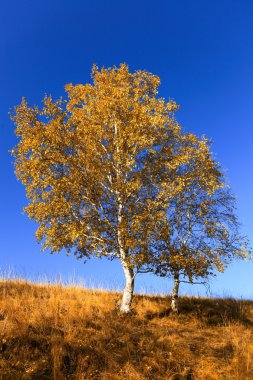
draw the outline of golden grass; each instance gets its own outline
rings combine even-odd
[[[253,302],[227,299],[181,298],[180,303],[181,312],[177,315],[171,315],[169,308],[169,299],[165,297],[146,296],[136,295],[133,302],[134,314],[130,316],[123,316],[118,313],[115,306],[120,298],[120,294],[106,291],[87,290],[76,287],[65,287],[58,285],[36,285],[21,281],[1,280],[0,285],[0,380],[32,379],[121,380],[165,379],[170,380],[253,380]]]

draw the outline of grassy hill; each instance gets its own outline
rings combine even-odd
[[[116,307],[121,295],[113,292],[88,290],[75,287],[66,287],[50,285],[36,285],[25,282],[1,280],[0,285],[0,380],[36,379],[115,380],[173,379],[178,380],[216,380],[220,379],[239,380],[253,380],[253,302],[228,299],[181,298],[180,303],[181,312],[177,315],[171,315],[169,308],[169,298],[161,297],[136,295],[134,301],[134,313],[130,316],[123,316],[117,313]]]

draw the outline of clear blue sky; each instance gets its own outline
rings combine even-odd
[[[99,260],[92,260],[86,264],[64,255],[51,255],[47,252],[41,253],[33,235],[37,226],[22,213],[22,208],[26,204],[25,191],[22,184],[17,182],[13,172],[13,160],[8,152],[17,142],[14,133],[14,127],[8,116],[9,109],[20,102],[22,95],[32,104],[38,104],[45,93],[58,97],[64,94],[64,85],[70,82],[77,83],[90,81],[91,64],[110,66],[125,62],[130,65],[131,70],[145,69],[161,77],[160,96],[174,98],[181,107],[177,117],[185,130],[213,138],[213,150],[225,169],[231,185],[238,199],[238,215],[243,225],[242,229],[253,242],[253,17],[253,2],[249,0],[155,0],[116,1],[88,0],[43,0],[1,0],[0,5],[0,125],[0,156],[1,174],[0,205],[1,217],[0,266],[3,270],[11,266],[16,272],[32,277],[45,274],[50,277],[61,276],[66,279],[75,273],[89,284],[120,287],[124,278],[118,264]],[[234,264],[210,283],[212,294],[253,297],[253,262]],[[137,290],[158,291],[169,291],[172,283],[147,276],[137,279]],[[183,287],[182,292],[205,294],[205,289],[196,287]]]

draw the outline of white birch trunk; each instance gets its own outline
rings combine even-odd
[[[176,272],[174,274],[174,284],[172,293],[171,304],[171,308],[173,312],[178,313],[178,300],[179,286],[180,282],[179,278],[179,274],[180,273]]]
[[[125,286],[123,292],[121,304],[120,309],[121,312],[126,313],[130,313],[131,311],[131,306],[133,297],[134,285],[134,271],[127,264],[127,263],[121,260],[122,266],[124,272],[125,278]]]
[[[134,286],[134,271],[129,265],[126,260],[127,254],[124,248],[124,246],[121,228],[120,228],[122,220],[122,205],[120,202],[119,206],[118,219],[119,224],[118,233],[118,240],[120,256],[120,259],[124,273],[125,277],[125,286],[123,292],[121,304],[120,309],[121,312],[126,313],[130,313],[131,311],[131,305],[133,296]]]
[[[120,311],[124,313],[131,313],[131,305],[133,296],[134,284],[134,271],[129,265],[127,261],[127,252],[125,248],[124,239],[124,229],[122,228],[122,224],[124,216],[123,207],[123,201],[120,192],[116,188],[116,195],[118,206],[118,213],[117,217],[118,227],[117,236],[119,251],[119,257],[121,262],[125,277],[125,286],[123,292],[121,304]],[[116,122],[114,125],[115,133],[115,144],[117,155],[120,154],[118,142],[118,130]],[[121,171],[121,167],[118,161],[118,156],[115,164],[117,181],[122,175]]]

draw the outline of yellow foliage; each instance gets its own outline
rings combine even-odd
[[[206,173],[201,180],[208,184],[211,192],[217,185],[212,172],[213,168],[206,140],[199,140],[194,134],[183,134],[173,115],[178,107],[172,99],[166,103],[164,99],[157,96],[160,79],[151,73],[141,70],[131,73],[125,63],[118,67],[98,69],[95,65],[92,70],[92,84],[66,85],[67,100],[60,99],[55,101],[50,97],[44,97],[42,108],[29,106],[25,99],[16,107],[13,119],[17,127],[16,133],[20,140],[13,153],[16,158],[16,175],[25,184],[29,203],[25,210],[39,225],[36,237],[43,242],[44,246],[54,252],[65,248],[68,252],[73,248],[79,256],[97,255],[101,254],[119,258],[128,262],[142,264],[138,254],[147,248],[147,243],[153,224],[164,218],[164,194],[171,198],[182,192],[191,180],[195,177],[204,161]],[[190,163],[194,159],[198,167],[187,176],[182,177],[177,173],[181,167]]]

